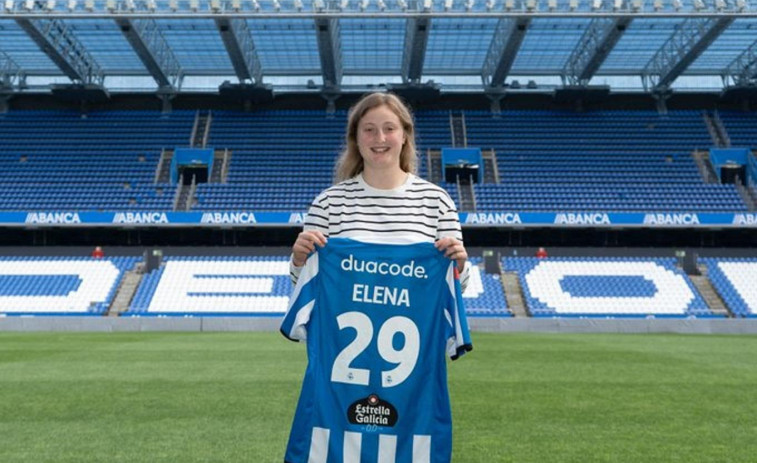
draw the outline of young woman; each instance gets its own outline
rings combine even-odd
[[[350,238],[365,242],[401,244],[431,242],[448,257],[457,261],[462,289],[468,285],[467,253],[463,244],[460,224],[456,208],[448,193],[440,187],[416,176],[417,160],[414,123],[410,111],[397,96],[387,93],[373,93],[362,98],[350,111],[346,133],[346,146],[336,165],[336,184],[316,197],[309,210],[304,227],[293,245],[290,269],[292,279],[295,283],[308,256],[318,247],[325,247],[328,237]]]
[[[296,285],[280,330],[288,339],[307,342],[308,362],[284,460],[288,463],[350,463],[369,460],[385,463],[450,463],[452,449],[452,421],[447,384],[446,356],[455,359],[472,349],[462,298],[461,286],[468,281],[467,258],[456,208],[445,190],[415,176],[416,154],[412,116],[395,95],[375,93],[362,98],[350,111],[346,135],[347,145],[336,166],[337,183],[320,194],[310,206],[304,230],[293,245],[290,269]],[[457,269],[464,269],[457,285]]]

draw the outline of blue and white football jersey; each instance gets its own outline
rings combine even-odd
[[[307,340],[308,364],[284,460],[289,463],[445,463],[451,460],[452,431],[445,354],[454,359],[472,348],[455,264],[429,243],[403,245],[389,244],[369,244],[347,239],[331,238],[326,246],[310,256],[300,276],[281,327],[282,333],[291,340]]]

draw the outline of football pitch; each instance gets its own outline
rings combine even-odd
[[[454,462],[752,462],[757,459],[757,337],[742,335],[473,334],[474,351],[448,366],[454,423]],[[0,333],[0,462],[281,462],[306,362],[304,345],[293,344],[277,333]]]

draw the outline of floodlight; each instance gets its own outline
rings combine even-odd
[[[25,0],[24,7],[25,9],[29,10],[33,10],[35,5],[35,4],[34,0]]]
[[[672,5],[675,10],[678,11],[682,8],[682,1],[680,0],[672,0]]]
[[[147,9],[150,11],[154,11],[157,9],[157,5],[156,0],[147,0]]]
[[[725,0],[715,0],[715,6],[717,10],[722,10],[726,8],[727,6],[727,4]]]
[[[423,0],[423,7],[424,11],[429,11],[431,10],[433,5],[432,0]]]
[[[303,4],[302,0],[294,0],[294,7],[298,12],[303,10]]]
[[[694,0],[693,3],[695,9],[697,10],[701,10],[705,8],[706,6],[703,0]]]
[[[386,8],[386,3],[383,1],[385,0],[378,0],[377,3],[377,5],[380,11],[384,11]]]
[[[132,11],[135,9],[135,5],[134,0],[125,0],[125,5],[128,10]]]
[[[548,9],[552,11],[557,9],[557,0],[548,0],[547,4],[548,8]]]
[[[92,11],[94,10],[95,5],[95,1],[93,0],[85,0],[85,9],[86,9],[91,12]]]
[[[487,0],[486,3],[486,7],[487,11],[490,11],[494,9],[495,5],[495,0]]]
[[[273,0],[273,2],[272,2],[274,10],[278,12],[281,8],[281,5],[279,1],[277,0]]]
[[[533,11],[537,9],[538,3],[537,5],[537,0],[526,0],[526,9],[529,11]]]
[[[361,11],[365,11],[368,8],[369,4],[369,0],[360,0],[359,5],[359,7]]]
[[[252,6],[253,10],[257,12],[260,11],[261,7],[259,2],[257,1],[259,0],[252,0]]]
[[[515,7],[514,3],[516,2],[513,0],[505,0],[504,5],[505,9],[507,10],[511,10]]]
[[[736,0],[736,6],[740,12],[748,9],[748,4],[747,0]]]
[[[602,8],[602,0],[593,0],[592,3],[592,9],[597,10]]]
[[[68,0],[67,7],[69,11],[73,11],[76,9],[77,5],[77,0]]]
[[[657,11],[659,11],[663,9],[664,7],[663,0],[654,0],[653,4],[653,8]]]
[[[446,11],[450,10],[453,6],[453,0],[444,0],[444,10]]]
[[[475,0],[466,0],[465,5],[465,7],[466,11],[471,11],[475,5]]]
[[[12,11],[14,8],[14,3],[16,3],[12,0],[5,0],[4,6],[7,11]]]
[[[199,0],[190,0],[189,2],[189,6],[192,11],[197,11],[199,8]]]
[[[349,4],[349,0],[341,0],[339,5],[339,9],[341,10],[345,10],[348,8]]]
[[[397,0],[397,4],[402,11],[406,11],[408,6],[406,1],[404,0]]]
[[[172,11],[176,11],[178,8],[178,0],[169,0],[169,7]]]
[[[313,0],[313,10],[317,12],[319,12],[323,11],[324,7],[324,1],[322,0]]]
[[[644,0],[633,0],[631,1],[632,9],[635,11],[639,11],[643,9]]]
[[[220,0],[210,0],[210,7],[211,11],[218,12],[221,8],[221,4]]]
[[[623,0],[614,0],[613,7],[615,10],[619,10],[623,8]]]

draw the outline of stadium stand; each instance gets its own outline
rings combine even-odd
[[[122,315],[130,316],[179,315],[257,315],[284,314],[291,289],[289,278],[288,258],[279,256],[221,257],[166,257],[165,265],[145,275],[128,311]],[[473,265],[470,284],[464,295],[467,313],[473,316],[509,316],[501,284],[497,276],[483,274],[478,265],[480,258],[472,258]]]
[[[0,211],[56,210],[171,210],[174,188],[169,184],[155,183],[155,173],[162,148],[172,149],[176,146],[187,146],[194,118],[194,111],[174,111],[169,117],[157,111],[94,111],[84,116],[78,111],[23,110],[11,112],[0,117],[0,139],[4,140],[0,147]]]
[[[757,114],[750,112],[726,110],[720,110],[718,114],[727,131],[730,141],[733,146],[739,146],[754,147],[757,143]]]
[[[114,297],[123,274],[134,266],[138,259],[134,257],[114,257],[102,259],[67,257],[0,257],[0,314],[9,315],[101,315],[106,313]]]
[[[705,184],[692,157],[693,150],[709,148],[712,144],[699,111],[673,111],[663,116],[651,111],[599,111],[579,114],[554,111],[506,111],[497,119],[484,112],[466,112],[469,145],[495,149],[497,153],[500,184],[476,185],[478,210],[599,211],[746,211],[746,206],[733,185]]]
[[[500,183],[475,185],[477,211],[664,211],[731,212],[748,210],[734,185],[705,184],[690,153],[709,147],[712,143],[698,111],[672,111],[664,117],[649,111],[599,111],[579,114],[554,111],[508,111],[497,117],[482,111],[465,111],[468,145],[496,150]],[[178,110],[167,116],[151,111],[96,111],[84,117],[72,111],[13,111],[0,119],[0,134],[7,142],[0,148],[1,210],[172,210],[175,185],[154,182],[161,150],[188,145],[194,113]],[[271,110],[248,113],[229,111],[214,112],[209,137],[210,146],[231,152],[226,182],[198,184],[193,210],[306,211],[311,199],[332,182],[334,161],[342,142],[346,111],[328,115],[322,111]],[[429,176],[427,151],[451,145],[449,111],[417,111],[421,176]],[[735,139],[746,142],[755,138],[747,129],[735,129]],[[723,113],[726,124],[749,117]],[[458,198],[457,185],[441,182],[454,198]]]
[[[529,313],[535,317],[706,317],[713,315],[686,275],[674,265],[674,259],[658,258],[558,258],[540,259],[528,257],[511,257],[503,259],[503,269],[518,272]]]
[[[260,211],[306,211],[312,199],[332,182],[334,161],[342,142],[344,128],[346,121],[346,112],[342,111],[330,118],[322,111],[284,111],[246,113],[227,111],[214,112],[214,122],[210,132],[209,144],[217,148],[228,148],[232,151],[228,179],[226,184],[200,184],[197,190],[197,204],[193,209],[202,211],[252,209]]]
[[[757,317],[757,259],[741,258],[726,259],[722,258],[705,258],[701,261],[706,265],[711,282],[718,293],[725,302],[729,309],[735,316],[752,318]]]

